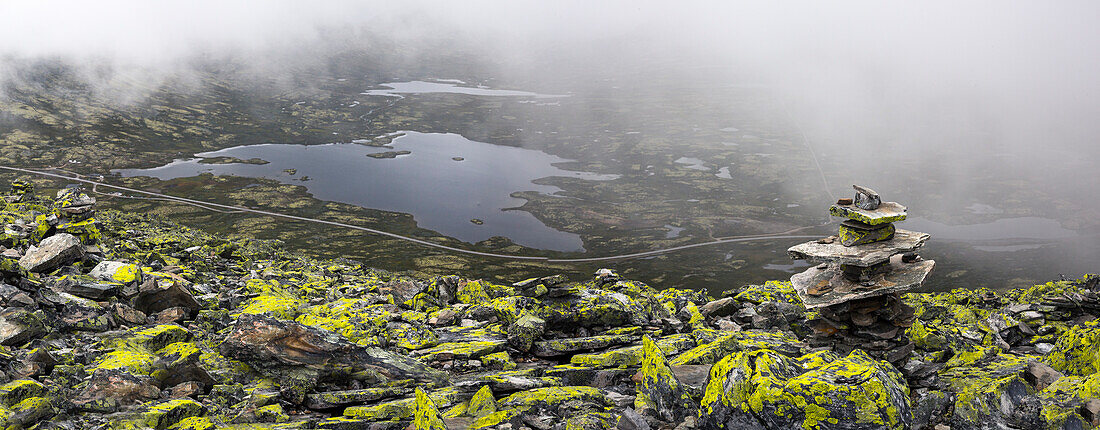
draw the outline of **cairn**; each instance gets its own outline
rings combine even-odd
[[[898,229],[892,224],[906,219],[906,207],[894,202],[882,202],[879,194],[868,188],[855,185],[856,197],[839,199],[830,209],[830,214],[844,219],[837,235],[797,245],[787,250],[792,259],[803,259],[819,264],[792,277],[791,282],[808,310],[816,310],[816,314],[808,322],[813,331],[810,342],[815,346],[826,346],[845,354],[858,347],[873,356],[897,364],[904,363],[914,348],[904,331],[914,322],[914,310],[901,300],[900,294],[918,287],[933,268],[935,261],[923,259],[915,253],[929,238],[928,234]]]

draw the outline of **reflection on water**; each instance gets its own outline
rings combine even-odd
[[[450,93],[480,96],[502,96],[546,98],[568,97],[564,95],[552,95],[521,91],[492,89],[485,87],[478,87],[458,86],[463,82],[455,80],[442,80],[438,82],[415,81],[386,83],[379,85],[386,88],[366,91],[360,94],[367,95],[392,96],[401,97],[402,94],[433,93]]]
[[[558,192],[556,187],[531,183],[535,179],[553,176],[564,176],[590,180],[613,180],[619,176],[562,170],[552,164],[571,161],[539,151],[473,141],[456,134],[405,132],[404,136],[395,138],[388,149],[349,143],[318,145],[269,144],[241,146],[197,155],[200,159],[180,160],[158,168],[117,170],[123,176],[149,176],[165,179],[196,176],[201,173],[269,178],[285,183],[304,186],[318,199],[345,203],[371,208],[412,214],[419,226],[471,243],[503,235],[516,243],[534,248],[567,251],[584,250],[579,235],[549,228],[526,211],[504,209],[521,206],[525,200],[510,197],[511,193],[519,191]],[[221,157],[261,158],[270,164],[203,164],[202,158]],[[409,150],[409,154],[393,158],[373,158],[366,155]],[[481,225],[471,223],[471,219],[483,220]]]
[[[948,225],[921,218],[910,218],[901,225],[904,229],[926,232],[932,235],[936,240],[952,240],[973,242],[1018,239],[1063,239],[1078,236],[1074,231],[1063,228],[1058,221],[1052,219],[1036,217],[1020,217],[999,219],[989,223],[962,225]]]
[[[767,264],[763,266],[763,269],[768,270],[776,270],[794,274],[802,271],[811,265],[806,260],[793,260],[791,264]]]
[[[681,157],[674,161],[675,163],[687,165],[685,167],[696,170],[710,170],[705,164],[703,160],[697,158],[685,157]]]
[[[1000,214],[1004,212],[1003,210],[990,205],[979,203],[975,203],[966,207],[966,210],[974,214],[985,215],[996,214]]]

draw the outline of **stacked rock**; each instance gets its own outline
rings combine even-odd
[[[817,314],[808,322],[813,331],[811,341],[816,346],[828,346],[843,354],[859,347],[873,356],[897,364],[904,363],[914,348],[904,331],[914,320],[913,309],[902,302],[900,294],[918,287],[933,268],[935,261],[922,259],[914,252],[929,239],[929,234],[896,229],[892,223],[906,219],[906,207],[894,202],[883,202],[877,192],[854,184],[855,198],[841,199],[830,208],[831,215],[844,218],[837,235],[791,247],[787,252],[793,259],[803,259],[820,264],[792,277],[791,282],[808,310],[816,310]]]

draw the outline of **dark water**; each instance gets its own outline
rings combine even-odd
[[[405,132],[404,136],[395,138],[389,148],[343,143],[310,146],[286,144],[251,145],[198,154],[197,158],[176,161],[162,167],[147,169],[123,169],[116,172],[125,176],[150,176],[165,179],[195,176],[202,173],[269,178],[285,183],[303,186],[318,199],[412,214],[419,226],[471,243],[497,236],[504,236],[519,244],[534,248],[563,251],[583,251],[583,245],[579,235],[550,228],[525,211],[507,209],[521,206],[525,200],[510,197],[511,192],[534,191],[551,194],[560,190],[556,187],[531,183],[535,179],[553,176],[565,176],[590,180],[613,180],[618,176],[563,170],[553,165],[569,160],[534,150],[476,142],[455,134]],[[260,158],[269,164],[203,164],[200,160],[213,157]],[[409,153],[393,158],[371,158],[367,154],[409,150]],[[286,169],[297,170],[292,176]],[[474,224],[473,219],[481,220],[482,224]]]

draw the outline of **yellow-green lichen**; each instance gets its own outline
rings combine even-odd
[[[469,401],[465,412],[472,417],[479,418],[495,413],[497,410],[497,404],[490,388],[486,385],[479,389]]]
[[[516,368],[517,364],[512,359],[507,351],[503,351],[495,353],[488,354],[479,358],[483,366],[490,369],[497,370],[510,370]]]
[[[1067,375],[1087,376],[1096,373],[1100,368],[1100,320],[1093,320],[1071,328],[1059,337],[1052,351],[1044,360],[1048,364],[1055,369]]]
[[[339,334],[354,343],[365,346],[376,346],[380,345],[379,338],[386,330],[391,317],[382,304],[377,304],[367,299],[357,298],[342,298],[328,303],[307,308],[297,317],[296,321],[304,325],[326,330]]]
[[[414,417],[414,425],[417,430],[446,430],[446,426],[440,413],[434,402],[430,397],[419,388],[416,388],[415,392],[416,406]]]

